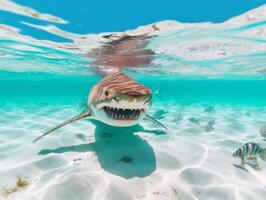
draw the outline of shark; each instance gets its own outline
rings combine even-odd
[[[152,104],[152,91],[148,88],[120,71],[112,72],[91,88],[88,98],[88,110],[65,121],[59,124],[55,127],[50,129],[34,140],[36,142],[45,136],[58,129],[69,124],[74,122],[85,118],[97,120],[102,122],[108,125],[118,127],[128,127],[133,126],[139,124],[143,120],[148,120],[159,125],[165,129],[167,129],[163,124],[154,118],[147,114],[151,108]]]

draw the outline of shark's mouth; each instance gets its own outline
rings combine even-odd
[[[121,120],[137,120],[139,117],[141,113],[145,111],[144,109],[130,109],[118,108],[106,106],[104,106],[103,109],[108,117],[112,119]]]

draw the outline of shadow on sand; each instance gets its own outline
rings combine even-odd
[[[55,149],[45,149],[40,151],[39,154],[44,155],[51,153],[79,152],[94,151],[98,157],[98,160],[104,170],[110,173],[127,178],[140,177],[144,177],[150,175],[156,168],[156,161],[153,149],[148,143],[135,133],[140,131],[145,132],[152,133],[158,135],[166,134],[165,132],[160,130],[145,130],[140,126],[117,128],[119,127],[112,127],[99,122],[92,122],[96,125],[95,136],[95,143],[90,143],[71,146],[66,146]]]

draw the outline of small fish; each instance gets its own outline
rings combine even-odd
[[[213,127],[215,124],[215,120],[210,120],[206,125],[204,129],[206,133],[207,132],[210,132],[214,130],[214,127]]]
[[[213,112],[215,111],[215,108],[213,106],[209,106],[205,108],[204,111],[205,112],[210,112],[208,113]]]
[[[192,117],[188,119],[190,122],[194,123],[199,124],[199,119]]]
[[[175,118],[176,123],[177,122],[178,122],[182,120],[184,116],[184,113],[182,112],[176,115],[178,116]]]
[[[165,116],[168,112],[169,111],[161,110],[163,109],[156,111],[153,116],[155,119],[161,119],[165,118]]]
[[[157,97],[162,101],[163,101],[162,94],[161,95],[161,90],[159,88],[155,90],[154,95]]]
[[[160,88],[156,89],[154,93],[155,95],[159,95],[160,93],[160,89],[158,89]]]
[[[251,112],[249,110],[245,115],[250,117],[251,116]]]
[[[233,153],[233,157],[238,158],[242,159],[241,160],[242,165],[245,165],[246,163],[246,159],[253,160],[255,161],[257,166],[255,167],[259,167],[258,166],[257,160],[258,156],[264,161],[266,161],[266,149],[260,147],[260,145],[256,143],[246,143],[238,149],[237,149],[235,153]]]

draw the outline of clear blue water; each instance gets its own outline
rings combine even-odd
[[[139,82],[149,87],[154,91],[158,91],[154,96],[154,101],[161,101],[165,103],[172,102],[179,104],[210,104],[240,106],[266,106],[266,92],[266,80],[255,80],[216,79],[212,80],[208,79],[186,79],[173,75],[163,75],[161,76],[153,76],[149,77],[145,76],[137,76],[135,79]],[[76,104],[87,98],[91,87],[96,83],[101,80],[101,76],[94,76],[90,75],[86,76],[62,75],[53,75],[45,73],[22,72],[24,73],[6,72],[2,71],[0,74],[1,79],[0,80],[1,97],[0,102],[2,105],[6,105],[14,103],[25,104],[41,104],[45,103],[50,104],[60,103],[65,104]]]
[[[260,171],[248,165],[246,170],[239,166],[239,160],[232,157],[233,152],[246,142],[255,142],[266,148],[266,135],[265,131],[266,121],[266,67],[265,6],[252,12],[253,19],[248,13],[220,24],[185,24],[173,22],[156,22],[157,31],[152,26],[126,33],[131,36],[147,34],[151,36],[133,43],[124,45],[118,44],[115,38],[106,39],[107,32],[95,35],[64,32],[63,25],[49,27],[26,24],[36,31],[46,32],[54,36],[48,40],[41,40],[13,29],[12,24],[0,25],[0,199],[36,200],[85,199],[144,199],[221,200],[264,200],[266,195],[266,162],[259,159]],[[124,128],[111,127],[98,122],[85,119],[61,128],[34,145],[33,140],[46,130],[65,120],[86,110],[86,103],[91,87],[103,78],[100,74],[113,67],[110,63],[129,63],[128,57],[146,61],[144,65],[136,67],[130,65],[123,69],[124,73],[153,90],[153,105],[149,114],[164,124],[168,128],[167,132],[149,121],[143,121],[139,126]],[[36,18],[54,22],[60,19],[50,16],[49,20],[43,15],[26,10],[24,14]],[[17,185],[20,177],[28,183],[24,188]],[[113,33],[118,37],[123,38],[123,33]],[[140,48],[134,48],[139,44],[146,43]],[[53,37],[67,40],[53,40]],[[101,62],[102,67],[96,65]]]

